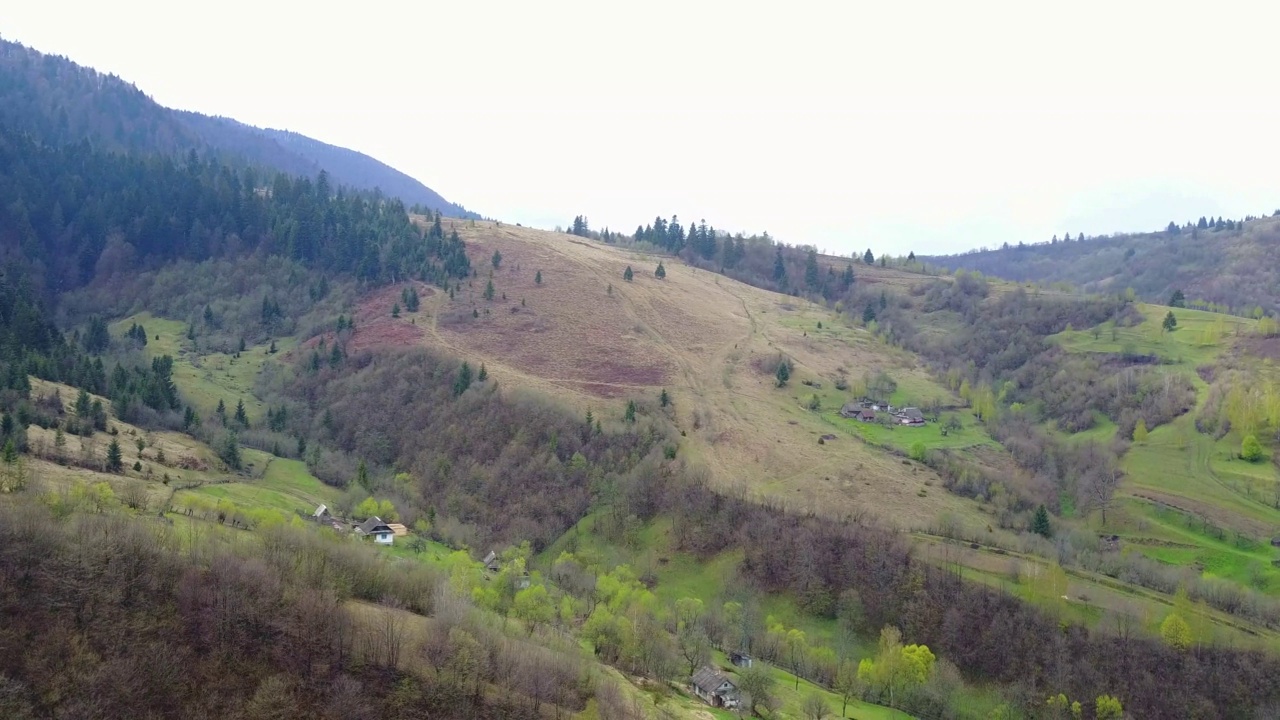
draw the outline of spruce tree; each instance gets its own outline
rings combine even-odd
[[[1031,531],[1048,539],[1052,535],[1052,530],[1047,509],[1044,504],[1040,504],[1037,509],[1034,516]]]
[[[662,262],[660,261],[655,271],[655,277],[659,279],[664,279],[666,276],[666,272]]]
[[[670,397],[668,393],[665,388],[661,390],[660,399],[660,407],[667,407],[671,403]]]
[[[477,381],[481,382],[485,382],[488,377],[487,369],[483,362],[480,367],[476,377]]]
[[[785,279],[786,273],[786,268],[781,246],[779,245],[776,250],[773,277],[774,280],[779,282]]]
[[[1169,310],[1162,323],[1162,327],[1165,332],[1172,332],[1177,327],[1177,321],[1172,311]]]
[[[628,265],[625,269],[623,273],[623,279],[628,282],[632,282],[634,274],[632,268]]]
[[[499,268],[502,260],[502,254],[498,251],[496,249],[492,257],[492,265],[494,269]]]
[[[401,313],[399,303],[395,303],[392,308],[391,315],[394,318],[399,318]]]
[[[4,463],[10,465],[14,464],[17,460],[18,456],[17,450],[12,436],[6,440],[3,449],[2,458]]]
[[[872,251],[868,248],[864,254],[863,258],[863,262],[868,265],[873,265],[875,261]]]
[[[121,448],[117,439],[113,438],[108,446],[106,458],[106,468],[108,472],[116,473],[121,471],[123,466],[122,453]]]
[[[471,385],[473,380],[472,369],[468,362],[463,361],[457,373],[453,387],[453,393],[455,397],[463,394]]]
[[[542,284],[542,274],[540,270],[537,270],[535,277],[535,284],[540,285]]]
[[[637,408],[634,400],[629,400],[624,413],[624,420],[630,423],[634,423],[636,419],[636,412]]]
[[[789,363],[784,359],[779,362],[775,375],[777,387],[784,387],[789,381],[791,373]]]
[[[249,428],[249,423],[244,405],[242,399],[238,401],[234,416],[235,421],[245,428]]]
[[[486,301],[493,301],[495,294],[495,288],[492,280],[489,280],[483,293],[483,296]]]

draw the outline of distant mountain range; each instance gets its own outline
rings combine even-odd
[[[24,132],[45,145],[64,145],[86,141],[99,148],[131,153],[184,154],[192,150],[233,164],[262,167],[297,175],[314,176],[324,169],[335,183],[399,198],[408,206],[419,205],[453,217],[481,217],[444,197],[411,177],[367,155],[288,131],[257,128],[226,118],[166,108],[123,79],[76,64],[67,58],[45,54],[20,44],[0,39],[0,124]]]

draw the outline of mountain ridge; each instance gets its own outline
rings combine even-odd
[[[74,62],[63,56],[48,54],[0,37],[0,123],[18,129],[44,144],[61,145],[86,141],[111,151],[176,155],[189,153],[212,154],[230,164],[251,166],[311,177],[325,169],[335,183],[366,191],[375,191],[452,217],[477,218],[481,216],[451,201],[412,177],[368,155],[287,130],[256,127],[230,118],[164,107],[130,81]]]

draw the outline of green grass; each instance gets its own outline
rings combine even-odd
[[[277,458],[256,451],[246,450],[246,457],[254,457],[265,468],[260,477],[238,482],[210,483],[192,489],[180,491],[175,499],[187,494],[199,495],[227,502],[243,508],[262,508],[274,510],[291,517],[296,511],[310,514],[321,502],[332,506],[340,495],[338,490],[325,485],[309,473],[303,462]]]
[[[1205,529],[1202,523],[1196,518],[1134,499],[1125,505],[1119,533],[1130,550],[1159,561],[1174,565],[1200,567],[1205,576],[1225,579],[1272,594],[1280,594],[1280,570],[1270,563],[1278,555],[1265,539],[1239,538],[1231,533],[1225,533],[1221,538]]]
[[[1119,353],[1127,351],[1139,354],[1155,355],[1169,362],[1193,368],[1216,360],[1235,334],[1252,331],[1257,323],[1253,320],[1196,310],[1139,303],[1136,308],[1144,315],[1144,321],[1134,327],[1116,328],[1114,341],[1110,324],[1099,326],[1096,339],[1093,328],[1065,331],[1051,338],[1071,352],[1106,353]],[[1164,332],[1162,323],[1167,313],[1172,310],[1179,324],[1173,332]]]
[[[173,376],[183,398],[190,403],[206,418],[212,414],[221,399],[230,415],[239,401],[243,401],[251,422],[256,424],[265,417],[267,407],[253,395],[255,381],[264,364],[271,358],[268,345],[249,346],[238,358],[222,353],[197,354],[192,351],[193,343],[186,338],[187,326],[185,322],[156,317],[144,312],[121,320],[111,325],[110,330],[114,337],[121,337],[134,322],[143,325],[148,333],[148,343],[144,351],[149,358],[168,354],[175,360]],[[294,344],[292,339],[277,340],[277,351],[284,352]]]
[[[1251,464],[1229,459],[1239,450],[1229,436],[1218,442],[1196,431],[1191,415],[1184,415],[1171,423],[1152,430],[1147,441],[1133,444],[1121,463],[1127,477],[1122,491],[1177,496],[1186,502],[1176,503],[1193,512],[1205,511],[1220,515],[1235,516],[1239,521],[1230,523],[1234,528],[1258,534],[1280,525],[1280,513],[1269,503],[1274,500],[1275,469],[1266,463]]]
[[[322,503],[332,506],[336,503],[341,494],[338,489],[325,484],[311,474],[305,464],[300,461],[275,457],[270,459],[259,485],[263,489],[276,491],[289,495],[307,503],[313,508]]]
[[[842,417],[838,414],[839,407],[823,413],[823,419],[844,433],[859,437],[872,444],[889,447],[907,453],[916,442],[923,442],[927,449],[958,449],[990,445],[994,442],[973,415],[967,411],[954,411],[962,423],[962,428],[943,435],[942,423],[928,422],[924,426],[912,427],[901,426],[887,427],[877,422],[869,423]],[[954,413],[944,412],[943,419]]]

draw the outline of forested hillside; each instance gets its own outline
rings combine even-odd
[[[139,89],[124,80],[0,38],[0,125],[8,130],[25,133],[41,143],[54,146],[75,144],[85,140],[98,149],[179,156],[195,149],[202,157],[215,157],[236,167],[254,166],[263,171],[313,177],[324,169],[335,183],[366,191],[380,190],[384,195],[453,217],[478,217],[403,173],[361,153],[334,146],[290,132],[259,129],[231,119],[169,109],[158,104]]]
[[[1202,219],[1179,226],[1172,223],[1161,232],[1068,239],[975,251],[958,255],[921,258],[927,262],[944,268],[971,270],[1017,282],[1066,283],[1091,293],[1119,294],[1131,287],[1140,299],[1166,304],[1180,290],[1188,306],[1217,309],[1243,315],[1253,315],[1256,307],[1275,315],[1280,306],[1280,218],[1247,218],[1243,220]]]

